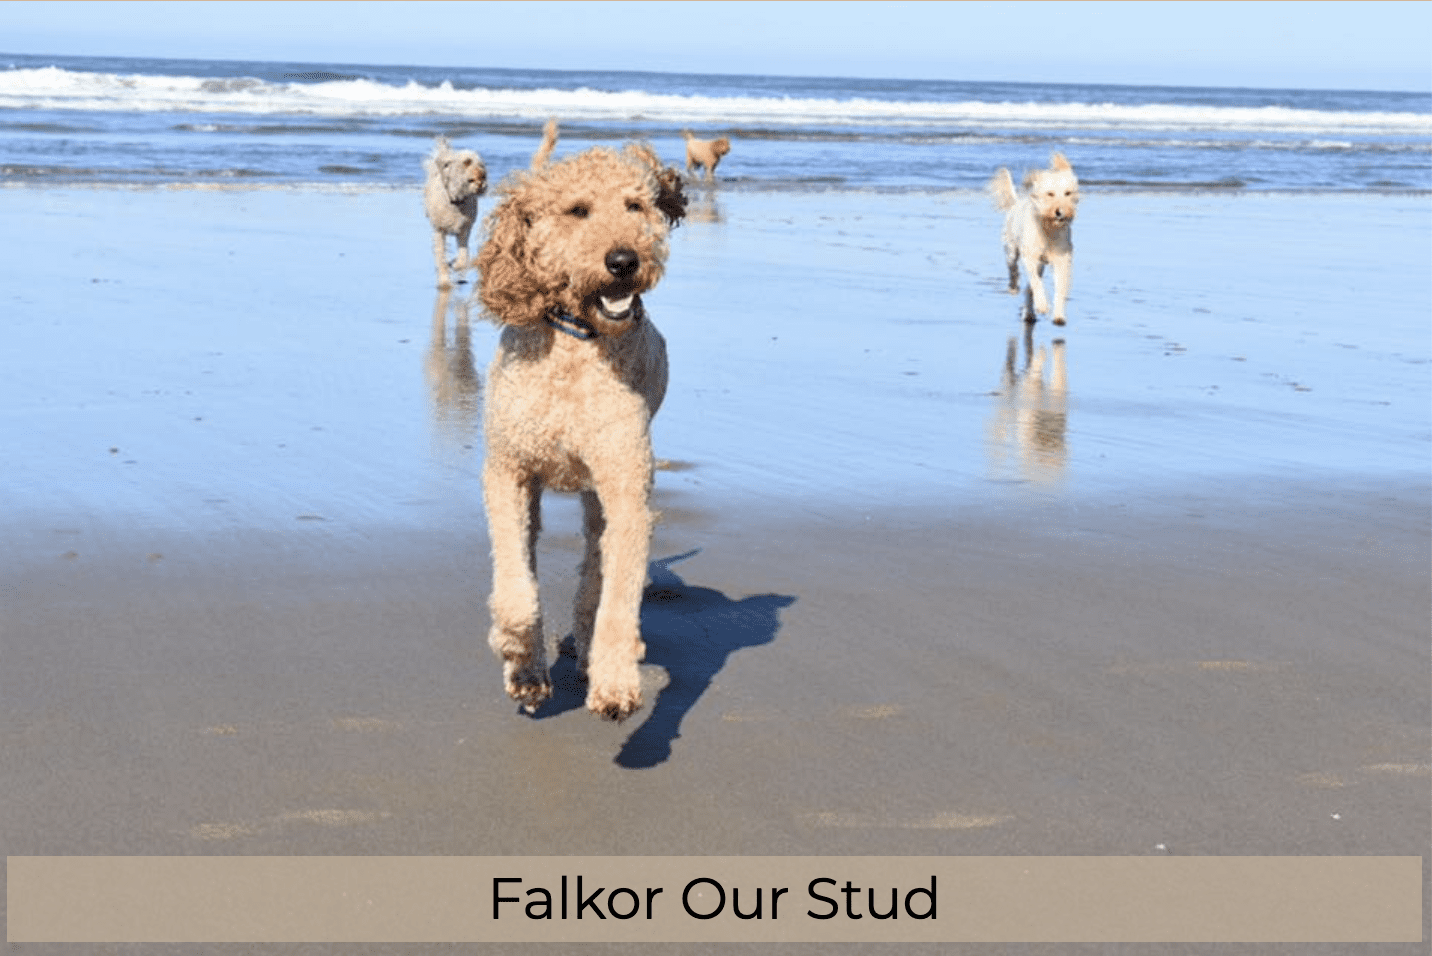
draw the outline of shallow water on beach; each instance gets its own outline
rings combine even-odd
[[[1428,345],[1422,303],[1432,298],[1419,243],[1403,243],[1401,266],[1370,244],[1328,252],[1328,237],[1370,230],[1425,236],[1425,211],[1419,201],[1374,205],[1322,201],[1316,234],[1306,230],[1307,204],[1297,198],[1162,200],[1144,197],[1092,196],[1080,212],[1070,325],[1025,327],[1016,317],[1018,299],[1004,295],[997,242],[968,239],[998,224],[977,198],[953,196],[937,200],[885,200],[850,211],[818,199],[789,201],[782,216],[761,222],[732,197],[724,226],[695,223],[676,251],[721,257],[725,275],[685,300],[702,320],[681,324],[696,374],[711,382],[700,389],[704,429],[659,431],[668,443],[705,445],[708,475],[739,475],[744,490],[803,498],[814,508],[834,491],[875,503],[895,492],[905,500],[984,505],[1030,491],[1071,498],[1118,495],[1155,500],[1173,486],[1234,481],[1241,476],[1420,475],[1428,466]],[[713,443],[712,417],[729,413]],[[1377,275],[1410,277],[1411,285],[1383,282]],[[707,234],[720,251],[702,249]]]
[[[1422,198],[1091,196],[1081,208],[1069,326],[1023,325],[1004,289],[995,215],[978,195],[758,195],[697,191],[691,219],[674,233],[668,277],[646,300],[672,352],[672,387],[654,430],[665,506],[794,508],[816,514],[897,503],[955,514],[981,509],[1114,500],[1155,509],[1181,489],[1221,489],[1245,479],[1425,481],[1429,459],[1428,225]],[[15,463],[0,480],[10,522],[122,520],[179,528],[322,527],[326,533],[453,522],[480,527],[480,381],[497,336],[462,285],[446,298],[432,291],[418,197],[404,194],[126,192],[0,192],[9,220],[29,224],[9,237],[7,259],[28,280],[11,293],[1,421]]]
[[[1129,498],[1154,508],[1175,486],[1211,486],[1248,476],[1426,478],[1429,448],[1429,100],[1425,94],[1029,85],[72,58],[9,57],[0,71],[0,165],[6,172],[7,347],[0,384],[0,427],[16,455],[0,486],[11,520],[115,516],[171,527],[350,529],[477,521],[481,376],[496,339],[463,285],[445,299],[434,295],[416,180],[433,136],[443,132],[482,150],[494,181],[528,160],[539,122],[555,112],[564,122],[559,154],[628,136],[648,137],[672,160],[684,125],[738,139],[716,186],[693,186],[689,219],[674,235],[668,276],[647,303],[670,342],[674,385],[655,429],[666,503],[739,502],[820,511],[890,503],[969,509]],[[1042,162],[1051,148],[1067,149],[1085,181],[1069,328],[1025,327],[1004,292],[997,217],[979,191],[995,165]]]

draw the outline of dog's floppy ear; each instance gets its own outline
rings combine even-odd
[[[673,168],[664,165],[652,147],[645,143],[629,143],[625,148],[626,153],[647,166],[656,180],[657,188],[654,203],[667,219],[669,226],[676,227],[685,216],[687,205],[680,174]]]
[[[1063,154],[1059,152],[1054,152],[1051,158],[1051,169],[1059,171],[1072,171],[1072,167]]]
[[[508,325],[525,325],[540,321],[543,313],[542,304],[546,290],[536,280],[527,263],[527,235],[531,225],[531,215],[515,197],[510,196],[497,206],[487,220],[488,235],[477,256],[477,267],[479,274],[479,297],[488,313],[500,323]]]

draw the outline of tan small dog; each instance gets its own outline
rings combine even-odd
[[[451,288],[451,279],[446,251],[447,235],[456,237],[457,249],[452,269],[460,273],[468,267],[468,240],[477,217],[477,199],[487,190],[486,168],[480,156],[473,150],[454,150],[446,137],[438,137],[432,153],[424,161],[425,176],[424,203],[426,215],[434,230],[433,244],[439,288]]]
[[[627,144],[621,151],[597,146],[560,161],[549,161],[557,139],[555,123],[549,123],[530,170],[513,173],[498,188],[500,202],[488,218],[486,240],[478,253],[479,297],[503,331],[488,374],[484,410],[485,456],[483,480],[493,559],[490,646],[503,661],[506,693],[531,712],[552,693],[534,558],[543,489],[581,492],[586,543],[575,604],[573,634],[579,672],[590,682],[585,705],[597,714],[620,721],[642,705],[638,663],[646,650],[640,634],[640,608],[655,517],[650,507],[654,466],[649,426],[665,395],[668,371],[665,341],[645,311],[641,297],[663,277],[670,231],[686,213],[680,177],[645,144]]]
[[[1069,292],[1073,253],[1071,227],[1079,199],[1079,184],[1071,165],[1060,152],[1052,155],[1050,169],[1027,173],[1024,182],[1024,196],[1017,194],[1011,174],[1001,167],[990,181],[988,187],[999,209],[1006,212],[1002,236],[1009,277],[1009,293],[1019,295],[1019,264],[1022,259],[1027,280],[1023,314],[1025,322],[1036,322],[1036,312],[1043,315],[1051,310],[1042,279],[1045,264],[1052,265],[1054,275],[1053,324],[1063,326],[1066,321],[1066,300]]]
[[[708,140],[695,139],[689,130],[683,130],[685,141],[685,162],[687,174],[692,174],[695,169],[704,167],[705,177],[708,182],[714,182],[714,173],[722,157],[728,154],[731,148],[729,139],[725,137]]]

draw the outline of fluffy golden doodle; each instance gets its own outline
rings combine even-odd
[[[1019,295],[1020,287],[1019,265],[1022,260],[1027,279],[1023,309],[1024,321],[1034,322],[1037,315],[1051,311],[1042,278],[1046,263],[1051,266],[1054,274],[1053,324],[1063,326],[1066,321],[1066,304],[1070,285],[1073,252],[1071,227],[1079,199],[1079,182],[1069,162],[1061,153],[1055,152],[1049,169],[1027,173],[1023,183],[1024,195],[1017,194],[1009,170],[1001,167],[990,181],[989,188],[998,208],[1006,213],[1002,236],[1009,277],[1009,293]]]
[[[504,663],[505,691],[531,713],[551,692],[535,562],[542,489],[580,492],[586,542],[575,605],[573,633],[579,671],[588,679],[587,708],[616,721],[633,713],[642,703],[638,664],[646,651],[638,627],[654,520],[650,504],[654,463],[649,426],[664,397],[668,372],[665,342],[646,312],[641,298],[661,280],[668,253],[668,234],[686,212],[679,174],[663,165],[649,145],[632,143],[619,150],[599,146],[553,163],[548,161],[556,141],[555,123],[550,123],[530,170],[515,173],[501,184],[478,260],[480,301],[503,329],[486,385],[484,495],[493,552],[490,645]]]
[[[446,251],[448,235],[455,237],[457,247],[452,269],[460,273],[468,267],[468,241],[477,217],[478,198],[486,192],[487,172],[481,157],[474,150],[455,150],[445,137],[438,137],[431,154],[423,160],[426,177],[424,191],[424,209],[433,230],[433,245],[439,288],[451,288],[451,277]]]
[[[682,130],[685,141],[685,167],[688,174],[692,174],[695,169],[704,167],[705,177],[708,182],[713,182],[716,168],[722,158],[730,152],[731,146],[728,138],[723,137],[707,140],[696,139],[689,130]]]

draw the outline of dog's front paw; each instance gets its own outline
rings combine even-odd
[[[521,704],[528,713],[532,713],[546,700],[552,695],[550,679],[545,669],[531,662],[524,666],[519,666],[509,661],[505,667],[505,688],[508,696]]]
[[[642,706],[642,699],[639,678],[633,667],[633,679],[631,683],[609,684],[599,687],[593,686],[589,691],[585,705],[590,711],[606,719],[619,722],[624,720]]]

